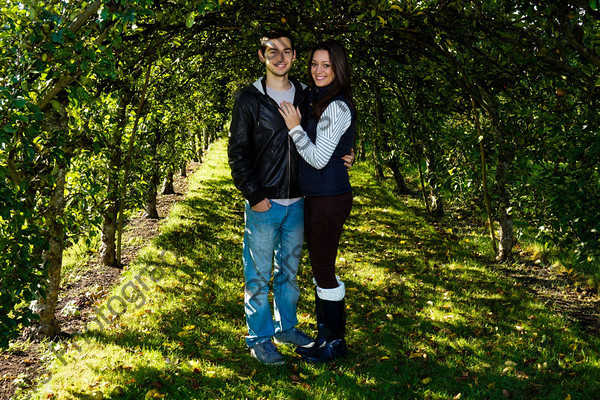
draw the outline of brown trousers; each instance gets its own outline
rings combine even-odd
[[[319,287],[326,289],[338,287],[335,270],[335,263],[343,226],[351,211],[353,198],[352,191],[341,195],[310,197],[305,197],[304,228],[313,275]]]

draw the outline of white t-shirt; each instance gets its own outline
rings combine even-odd
[[[275,90],[267,87],[267,94],[279,105],[285,101],[293,104],[293,102],[295,95],[295,86],[290,83],[290,89],[281,91]],[[300,200],[301,196],[297,198],[287,199],[269,199],[276,203],[284,206],[288,206]]]

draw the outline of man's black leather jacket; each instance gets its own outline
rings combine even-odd
[[[230,129],[228,153],[229,163],[235,185],[249,202],[252,207],[266,198],[271,199],[282,199],[301,197],[298,181],[298,154],[292,140],[289,136],[285,122],[279,112],[279,107],[273,99],[266,94],[265,78],[263,77],[242,90],[235,102]],[[304,86],[291,77],[290,82],[296,86],[294,105],[300,105],[301,110],[304,109]]]

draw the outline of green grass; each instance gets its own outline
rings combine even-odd
[[[78,280],[88,267],[89,259],[91,254],[96,251],[95,249],[99,248],[100,242],[100,232],[93,231],[86,235],[82,235],[79,240],[68,247],[63,254],[63,260],[61,273],[62,279],[62,285]]]
[[[594,399],[600,385],[599,339],[584,333],[512,279],[496,271],[493,265],[486,265],[487,241],[482,237],[460,236],[450,228],[430,223],[417,199],[393,196],[391,186],[375,182],[366,166],[356,166],[351,174],[355,191],[354,209],[343,235],[338,272],[347,285],[349,357],[327,365],[308,365],[299,360],[291,347],[280,347],[288,363],[279,367],[265,367],[250,357],[244,343],[243,281],[241,251],[243,228],[243,200],[230,179],[224,142],[215,143],[201,168],[190,179],[190,190],[185,200],[176,205],[161,226],[160,236],[144,249],[107,300],[99,306],[106,320],[90,324],[89,332],[47,355],[53,360],[45,383],[29,393],[35,398],[85,399],[98,390],[111,399],[169,398],[174,399],[249,398],[280,399],[381,399],[385,398],[430,399],[522,399]],[[310,267],[304,254],[299,280],[302,292],[298,311],[302,329],[315,332]]]

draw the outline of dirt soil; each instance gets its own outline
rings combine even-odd
[[[62,288],[57,307],[57,318],[65,337],[82,331],[88,318],[93,314],[93,305],[98,301],[106,297],[112,287],[120,281],[122,270],[101,265],[95,257],[90,257],[83,273],[68,283]],[[19,386],[28,386],[39,376],[44,373],[44,362],[41,357],[49,350],[44,346],[21,339],[14,342],[13,348],[9,351],[0,351],[0,400],[9,400]],[[158,235],[159,222],[166,217],[174,204],[183,199],[188,189],[188,182],[186,178],[177,174],[174,178],[174,184],[175,194],[158,196],[157,207],[160,219],[146,219],[141,217],[141,212],[127,222],[123,234],[122,263],[125,269],[135,258],[140,250]],[[65,316],[61,311],[69,303],[79,311],[75,315]],[[199,167],[200,163],[190,163],[187,168],[187,177]]]
[[[541,260],[532,260],[532,255],[522,251],[519,255],[519,262],[499,265],[504,273],[517,279],[520,284],[535,294],[541,299],[546,300],[547,304],[559,313],[564,315],[571,320],[578,322],[581,329],[597,337],[600,333],[600,295],[597,288],[589,286],[585,280],[562,267],[554,266]]]

